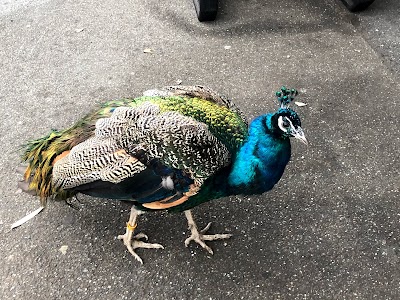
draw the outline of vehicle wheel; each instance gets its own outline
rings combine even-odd
[[[360,11],[365,9],[375,1],[373,0],[342,0],[342,1],[345,5],[351,12],[355,12]]]
[[[193,0],[195,7],[198,19],[200,22],[207,21],[211,21],[215,20],[217,14],[218,8],[218,0]]]

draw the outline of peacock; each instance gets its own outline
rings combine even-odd
[[[259,116],[248,125],[245,116],[230,99],[202,86],[170,86],[144,92],[143,96],[109,101],[84,117],[71,127],[64,130],[53,130],[42,138],[30,141],[25,145],[22,160],[26,162],[23,180],[18,184],[23,191],[39,195],[43,207],[49,198],[69,199],[79,193],[98,197],[132,202],[130,217],[124,234],[118,236],[135,259],[144,263],[134,249],[141,248],[164,248],[158,243],[148,243],[148,237],[143,233],[134,234],[138,218],[143,212],[165,210],[172,212],[184,212],[191,234],[184,243],[187,247],[192,240],[213,255],[212,249],[205,242],[230,238],[232,234],[206,234],[211,224],[199,231],[190,209],[207,201],[231,195],[261,194],[271,189],[280,179],[291,156],[291,146],[289,138],[293,137],[307,144],[299,116],[289,105],[298,94],[297,90],[283,87],[276,93],[279,104],[277,111]]]

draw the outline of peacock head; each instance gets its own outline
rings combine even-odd
[[[297,113],[288,106],[294,99],[298,95],[298,91],[295,89],[287,89],[286,87],[282,87],[279,91],[276,92],[276,95],[280,104],[280,108],[272,117],[272,125],[274,128],[274,132],[283,137],[293,137],[299,140],[307,145],[308,143],[303,131],[301,127],[301,121]]]

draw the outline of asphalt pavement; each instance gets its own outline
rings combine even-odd
[[[3,148],[0,167],[2,196],[0,203],[0,299],[341,299],[400,299],[400,180],[399,169],[400,137],[399,133],[400,55],[399,23],[400,3],[396,0],[376,0],[369,10],[356,14],[349,13],[339,0],[251,0],[221,1],[217,21],[208,23],[198,23],[191,0],[103,1],[16,0],[0,2],[0,111],[3,115],[0,131]],[[43,212],[19,228],[10,230],[12,223],[39,207],[39,200],[17,189],[18,175],[15,171],[20,162],[20,146],[27,140],[46,134],[49,129],[69,126],[98,104],[106,100],[137,96],[147,89],[178,83],[209,86],[233,99],[250,119],[277,108],[273,92],[282,85],[300,89],[300,100],[308,105],[297,109],[310,144],[308,148],[293,140],[292,159],[278,185],[271,191],[260,196],[223,198],[200,206],[192,212],[201,227],[212,221],[211,233],[233,233],[231,240],[209,243],[214,250],[213,257],[195,244],[186,249],[183,243],[189,233],[183,214],[148,213],[140,217],[137,231],[146,232],[152,242],[163,244],[164,250],[138,250],[144,265],[133,259],[116,236],[122,233],[131,208],[125,203],[80,196],[80,210],[74,210],[63,202],[51,202]]]

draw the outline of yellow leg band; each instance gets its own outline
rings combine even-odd
[[[131,225],[128,221],[126,224],[127,229],[131,231],[134,231],[137,226],[137,223],[136,223],[133,225]]]

